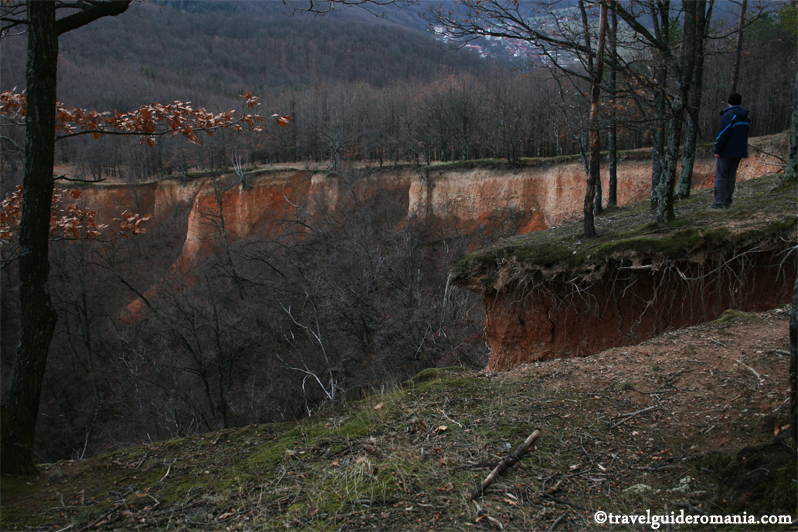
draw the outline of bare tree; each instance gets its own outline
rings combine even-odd
[[[743,46],[743,30],[745,26],[745,22],[748,0],[742,0],[739,17],[739,24],[737,34],[737,40],[734,65],[731,86],[731,93],[736,93],[739,79],[740,66]]]
[[[788,180],[794,180],[798,179],[798,72],[796,72],[796,76],[794,90],[793,108],[790,125],[790,143],[787,164],[785,169],[784,178]]]
[[[587,183],[587,189],[584,206],[584,234],[587,238],[596,236],[593,215],[595,194],[598,188],[595,184],[600,183],[600,152],[599,119],[599,104],[604,62],[604,54],[607,26],[607,4],[601,1],[598,40],[596,47],[596,57],[594,62],[591,58],[589,63],[592,80],[591,95],[590,126],[590,170]],[[585,35],[586,43],[589,48],[588,32],[586,27]],[[584,14],[583,2],[580,1],[580,5]]]
[[[2,2],[0,10],[0,37],[4,38],[11,33],[21,29],[28,32],[28,47],[26,77],[27,102],[25,152],[24,191],[20,237],[20,259],[21,336],[9,390],[0,411],[2,415],[2,446],[0,464],[3,473],[30,474],[36,471],[33,454],[33,443],[42,385],[49,350],[57,318],[49,292],[49,268],[48,245],[51,200],[54,184],[53,168],[55,144],[57,67],[59,36],[103,17],[119,15],[128,9],[132,0],[78,0],[53,3],[30,0]],[[309,10],[329,10],[341,5],[386,4],[380,0],[334,0],[322,3],[308,0]],[[67,13],[59,19],[57,13]]]
[[[697,10],[705,10],[705,4],[703,0],[692,2],[686,2],[683,7],[684,11],[682,37],[680,45],[680,59],[676,69],[678,73],[676,84],[676,93],[670,101],[670,117],[668,121],[666,153],[663,163],[663,172],[659,180],[657,187],[658,202],[657,207],[657,218],[659,222],[665,223],[675,219],[674,206],[674,195],[677,165],[681,143],[683,123],[691,87],[694,80],[694,71],[697,60],[696,54],[699,40],[703,40],[703,28],[698,27],[696,14]]]
[[[50,344],[57,317],[48,290],[49,266],[48,252],[51,198],[54,184],[53,171],[55,138],[56,78],[59,36],[105,16],[115,16],[127,10],[130,1],[63,2],[59,4],[30,0],[25,7],[19,2],[5,2],[2,6],[0,35],[5,35],[16,27],[27,26],[28,38],[27,99],[24,187],[24,194],[20,238],[20,272],[22,332],[11,384],[2,408],[2,446],[0,464],[3,473],[30,474],[36,471],[33,455],[33,442],[43,378]],[[67,9],[69,14],[57,20],[57,7]]]
[[[680,198],[688,198],[692,184],[692,175],[695,163],[696,147],[699,135],[699,115],[703,93],[704,60],[696,60],[687,101],[684,140],[684,144],[682,152],[681,170],[679,175],[677,193]],[[698,34],[695,53],[698,58],[705,58],[705,43],[708,36],[709,25],[712,15],[714,0],[709,0],[708,5],[705,0],[696,8],[696,30]]]
[[[534,11],[537,6],[518,2],[464,0],[461,4],[463,12],[450,12],[442,7],[429,8],[429,17],[444,26],[449,34],[456,39],[470,40],[488,36],[526,41],[534,44],[552,67],[570,78],[583,80],[591,84],[591,131],[595,131],[595,140],[598,141],[598,101],[605,58],[604,54],[606,31],[606,2],[596,2],[601,11],[599,26],[598,48],[593,49],[585,0],[579,0],[580,25],[562,21],[572,17],[560,17],[558,11],[564,6],[554,2],[545,4],[546,16],[541,17]],[[592,177],[594,172],[598,175],[598,163],[596,158],[595,167],[589,170],[585,207],[585,237],[595,236],[593,213],[596,190],[596,177]],[[583,68],[574,68],[573,58],[579,58]],[[597,57],[600,50],[601,58]]]
[[[610,97],[611,121],[608,130],[608,169],[609,173],[607,207],[617,207],[617,172],[618,124],[615,118],[615,105],[617,89],[617,71],[614,69],[610,69],[609,76],[609,85],[608,89]],[[611,21],[609,32],[609,53],[611,57],[617,56],[618,28],[618,22],[616,10],[610,9]]]

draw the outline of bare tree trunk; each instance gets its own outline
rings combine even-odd
[[[784,179],[789,180],[794,180],[798,179],[798,72],[796,75],[793,108],[791,119],[791,128],[790,143],[787,163],[785,168]]]
[[[697,137],[698,137],[698,108],[688,104],[684,137],[684,143],[681,160],[682,162],[676,193],[679,198],[689,198],[692,183],[692,175],[695,165]],[[688,99],[692,100],[692,93],[695,91],[691,91],[691,95]]]
[[[740,19],[737,40],[735,60],[731,88],[731,93],[736,93],[738,84],[742,50],[743,44],[743,29],[745,21],[745,17],[747,6],[747,0],[742,0],[740,14]]]
[[[792,428],[792,436],[794,440],[798,440],[798,394],[798,275],[794,287],[794,293],[790,316],[790,383],[791,389],[790,396],[791,400],[790,411],[790,416]],[[791,118],[791,136],[788,159],[784,175],[785,180],[793,180],[798,179],[798,72],[796,76],[793,112]]]
[[[662,101],[655,104],[657,108],[655,122],[652,134],[653,139],[652,154],[652,171],[651,194],[650,205],[652,209],[656,209],[658,202],[658,187],[663,170],[663,165],[665,146],[665,122],[664,113],[659,110],[665,103],[663,94]],[[658,95],[655,99],[659,99]]]
[[[670,4],[669,0],[659,3],[652,13],[652,20],[655,25],[655,34],[658,40],[665,43],[665,48],[657,50],[657,61],[655,85],[658,89],[654,96],[655,118],[652,137],[653,144],[652,153],[652,189],[650,205],[652,209],[656,209],[659,202],[658,193],[658,188],[663,171],[665,151],[667,104],[666,100],[668,65],[670,61],[669,44],[670,22],[669,16]]]
[[[49,233],[53,180],[55,133],[56,78],[58,47],[54,3],[28,0],[28,65],[26,70],[27,98],[24,187],[20,237],[19,275],[22,328],[11,384],[2,411],[2,474],[34,474],[36,470],[33,455],[33,440],[48,352],[57,318],[49,293]]]
[[[798,425],[796,421],[798,418],[798,277],[796,277],[793,300],[790,316],[790,383],[791,389],[790,396],[791,400],[790,411],[790,415],[793,439],[798,440]]]
[[[695,163],[695,153],[699,129],[699,113],[701,105],[703,82],[703,70],[705,51],[704,45],[706,37],[714,0],[710,0],[709,10],[706,9],[706,0],[697,0],[696,11],[697,38],[696,49],[696,58],[693,77],[688,99],[684,146],[682,156],[682,165],[676,192],[680,198],[689,198],[692,182],[692,175]]]
[[[675,219],[674,204],[675,179],[685,112],[685,108],[691,87],[696,59],[695,54],[697,37],[696,10],[697,2],[686,2],[683,7],[684,15],[681,48],[679,77],[677,83],[677,93],[671,104],[671,117],[669,121],[667,152],[663,166],[663,171],[657,189],[658,200],[657,211],[657,220],[661,223],[665,223]]]
[[[608,134],[608,160],[609,173],[608,194],[607,207],[617,207],[617,123],[614,116]],[[610,55],[613,59],[617,54],[617,13],[613,9],[611,19],[611,30],[609,34],[609,41]],[[609,85],[610,83],[611,100],[614,104],[617,90],[617,71],[613,68],[610,72]]]
[[[593,81],[591,93],[590,128],[590,169],[587,182],[587,188],[584,206],[584,234],[587,239],[596,236],[594,221],[594,204],[596,188],[596,183],[600,178],[600,157],[599,114],[599,102],[603,69],[603,62],[607,28],[607,6],[603,1],[600,5],[600,13],[599,30],[595,63],[593,64],[592,75]]]
[[[103,16],[118,15],[127,9],[129,1],[90,3],[76,6],[77,11],[56,21],[56,3],[28,0],[27,7],[28,46],[26,71],[27,95],[24,186],[20,227],[19,279],[20,287],[21,333],[10,385],[0,412],[1,433],[0,450],[0,470],[4,474],[32,474],[36,472],[33,451],[33,445],[43,378],[57,316],[50,297],[49,276],[49,233],[52,195],[54,186],[53,171],[55,140],[58,36]]]

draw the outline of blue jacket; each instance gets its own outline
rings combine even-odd
[[[715,142],[714,153],[718,154],[722,157],[735,158],[744,158],[748,156],[748,140],[750,125],[749,111],[743,109],[739,106],[732,106],[720,111],[721,119],[718,135]]]

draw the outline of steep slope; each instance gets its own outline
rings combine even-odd
[[[498,530],[604,530],[594,517],[598,510],[617,515],[682,516],[680,530],[699,530],[684,524],[684,517],[737,519],[738,530],[785,530],[786,526],[765,526],[749,520],[771,515],[796,520],[795,442],[787,436],[788,357],[782,355],[788,341],[788,311],[778,309],[760,314],[728,314],[723,320],[673,332],[632,347],[613,349],[588,358],[539,362],[499,374],[452,368],[427,370],[403,385],[357,402],[342,405],[301,422],[252,426],[138,446],[85,460],[42,465],[37,477],[2,477],[2,530],[375,530]],[[475,503],[468,498],[473,486],[535,429],[541,436],[519,465],[498,478]],[[651,530],[651,525],[612,524],[612,531]],[[702,523],[700,530],[732,529]]]

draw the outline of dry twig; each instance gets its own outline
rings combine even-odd
[[[487,477],[473,489],[469,498],[473,500],[483,494],[485,489],[503,472],[508,468],[520,460],[526,452],[530,449],[532,444],[539,435],[539,431],[535,430],[515,451],[503,459]]]
[[[609,428],[612,429],[628,421],[638,414],[644,413],[655,410],[659,409],[659,405],[654,405],[649,407],[639,410],[635,412],[622,414],[621,415],[624,419],[616,423]]]
[[[171,470],[172,464],[173,466],[177,459],[175,459],[168,467],[166,472],[159,482],[163,482],[169,474]]]
[[[740,360],[737,360],[736,362],[753,373],[757,379],[757,386],[759,386],[763,384],[764,380],[757,371]]]
[[[548,529],[547,532],[552,532],[560,522],[567,515],[568,514],[564,513],[558,517],[552,524]]]

